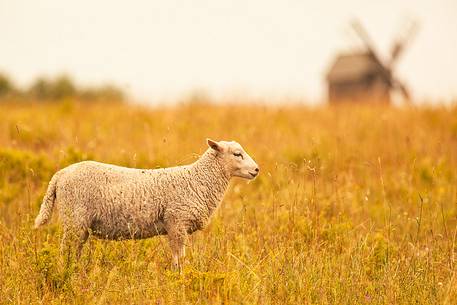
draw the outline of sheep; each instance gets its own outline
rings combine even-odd
[[[51,178],[38,215],[35,220],[35,229],[49,222],[55,204],[57,201],[59,216],[63,226],[63,233],[60,250],[71,249],[71,245],[76,245],[76,258],[80,257],[82,247],[90,235],[106,240],[144,239],[159,235],[167,235],[172,254],[172,268],[181,270],[182,259],[185,255],[185,243],[188,235],[205,228],[222,200],[232,177],[253,179],[259,174],[259,167],[237,142],[207,140],[208,149],[197,161],[188,165],[157,169],[140,169],[124,167],[92,161],[85,161],[73,164],[59,171]]]

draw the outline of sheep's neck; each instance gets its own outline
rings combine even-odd
[[[214,150],[210,149],[193,164],[193,172],[195,176],[195,185],[198,186],[198,190],[199,204],[207,208],[209,218],[222,200],[229,183],[230,177],[221,161]]]

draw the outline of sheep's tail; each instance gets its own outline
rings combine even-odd
[[[47,223],[49,220],[52,214],[54,205],[55,205],[56,194],[57,180],[57,174],[55,174],[51,179],[49,183],[48,188],[42,202],[39,213],[35,220],[34,228],[37,228]]]

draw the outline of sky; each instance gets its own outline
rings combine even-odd
[[[457,97],[457,0],[385,0],[381,1],[337,0],[304,1],[292,0],[275,1],[259,0],[196,0],[192,1],[180,0],[119,0],[115,1],[87,0],[72,1],[60,0],[0,0],[0,71],[6,73],[21,86],[28,86],[38,75],[53,76],[64,73],[72,76],[78,84],[89,85],[115,83],[128,91],[136,99],[152,103],[176,99],[198,91],[203,91],[214,97],[249,96],[274,100],[289,97],[316,102],[323,100],[326,94],[325,74],[337,53],[363,47],[349,25],[351,20],[358,19],[365,26],[382,57],[388,58],[390,47],[395,37],[400,34],[408,20],[418,20],[421,28],[396,65],[396,75],[408,84],[415,98],[419,100],[449,100]]]

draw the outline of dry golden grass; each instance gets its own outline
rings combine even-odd
[[[311,109],[303,106],[276,107],[235,105],[220,106],[198,103],[152,109],[122,104],[90,104],[65,102],[56,104],[0,104],[0,303],[29,304],[187,304],[433,304],[457,304],[456,254],[457,214],[457,107],[408,109],[349,107]],[[250,184],[242,180],[234,180],[222,205],[209,228],[192,236],[183,275],[170,272],[170,252],[163,237],[140,241],[109,242],[91,239],[85,248],[80,262],[67,264],[57,253],[62,232],[57,219],[38,232],[31,229],[49,178],[56,170],[76,161],[88,159],[134,167],[162,167],[191,162],[205,150],[205,137],[238,140],[261,167],[261,176]]]

